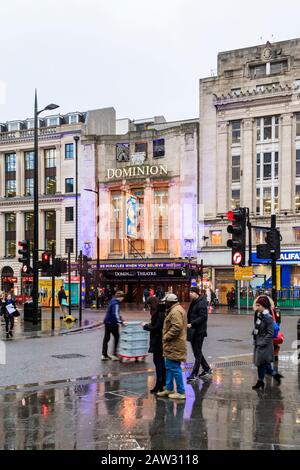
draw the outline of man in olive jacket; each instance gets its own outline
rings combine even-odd
[[[209,378],[212,374],[210,367],[203,355],[202,350],[204,338],[207,336],[207,324],[208,314],[207,301],[203,291],[202,293],[198,287],[190,287],[190,297],[192,301],[189,308],[187,317],[188,319],[188,338],[191,343],[192,348],[195,359],[195,361],[191,375],[186,379],[189,382],[196,380],[199,372],[200,364],[204,370],[200,375],[201,378]]]
[[[181,362],[186,360],[187,356],[186,334],[187,328],[187,320],[185,310],[181,307],[175,294],[167,294],[163,301],[166,301],[166,314],[163,329],[163,356],[165,357],[166,373],[166,387],[164,391],[157,393],[158,396],[179,399],[185,399],[185,391],[181,366]],[[176,381],[177,393],[174,392],[174,380]]]

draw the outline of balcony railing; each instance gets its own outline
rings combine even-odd
[[[1,132],[0,135],[0,143],[4,143],[19,140],[17,139],[24,140],[33,140],[34,136],[34,129],[25,129],[25,130],[6,132]],[[58,126],[50,126],[52,127],[41,128],[38,130],[38,134],[40,138],[44,137],[45,136],[53,135],[57,134],[58,130]]]

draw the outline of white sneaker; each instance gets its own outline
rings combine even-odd
[[[112,355],[111,358],[112,361],[119,361],[119,357],[114,355]]]
[[[101,358],[102,361],[106,361],[111,359],[111,357],[110,356],[106,356],[102,355]]]

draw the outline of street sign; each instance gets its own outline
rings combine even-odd
[[[237,253],[234,253],[232,258],[233,264],[238,265],[241,263],[242,259],[242,254],[239,252],[235,252]]]
[[[246,267],[234,266],[234,276],[235,280],[253,280],[254,276],[253,271],[253,267],[251,266]]]

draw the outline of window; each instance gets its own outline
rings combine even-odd
[[[34,235],[34,213],[32,212],[27,212],[24,214],[25,232],[25,240],[29,240],[31,248],[32,248]]]
[[[129,253],[133,254],[137,254],[137,251],[143,254],[144,250],[144,193],[143,189],[133,189],[131,193],[137,197],[137,237],[135,240],[131,240],[131,244],[129,244]]]
[[[299,137],[300,137],[300,113],[297,113],[296,116],[296,136]]]
[[[5,154],[5,197],[15,197],[16,195],[16,154],[14,153],[8,153],[10,154]]]
[[[25,181],[25,196],[29,196],[33,197],[34,195],[34,178],[26,178]]]
[[[294,230],[295,236],[295,240],[296,242],[300,242],[300,227],[295,227]]]
[[[278,62],[272,63],[270,65],[270,73],[273,74],[280,74],[286,72],[288,69],[288,62],[286,61],[280,61],[282,62]]]
[[[155,190],[154,195],[154,252],[168,252],[168,213],[169,215],[168,206],[168,189],[163,189],[159,190]]]
[[[135,129],[137,132],[141,132],[145,130],[147,130],[148,124],[146,123],[140,123],[142,124],[137,124],[135,125]]]
[[[16,123],[8,123],[8,131],[16,131],[20,130],[20,128],[21,124],[18,122],[14,122]]]
[[[72,178],[69,178],[65,179],[65,192],[68,193],[73,193],[74,191],[74,179]]]
[[[143,153],[145,154],[145,158],[147,158],[147,143],[145,142],[141,142],[143,143],[135,143],[135,153]]]
[[[263,179],[271,179],[272,171],[272,154],[268,152],[263,154]]]
[[[73,143],[67,143],[69,144],[65,144],[65,159],[73,159],[74,157],[74,147]]]
[[[295,198],[295,209],[296,213],[299,213],[300,211],[300,185],[296,185]]]
[[[72,207],[66,207],[65,212],[65,219],[66,223],[68,221],[73,221],[74,219],[74,208]]]
[[[264,181],[278,179],[279,163],[279,156],[278,152],[266,152],[257,154],[256,178],[258,182],[261,180]]]
[[[270,116],[272,117],[268,117],[258,118],[256,122],[257,126],[257,141],[260,142],[262,141],[267,142],[272,141],[278,139],[279,120],[279,116]]]
[[[260,65],[250,66],[250,74],[251,78],[257,78],[266,76],[266,64],[262,64]]]
[[[73,253],[73,239],[65,239],[65,253]]]
[[[232,156],[232,182],[240,182],[240,156]]]
[[[47,250],[51,250],[53,241],[55,244],[56,238],[56,215],[55,211],[45,211],[45,249]]]
[[[45,168],[49,169],[50,168],[55,168],[56,166],[56,150],[54,149],[46,149],[45,152]]]
[[[79,118],[78,114],[71,114],[73,115],[69,115],[68,123],[71,124],[77,123],[79,122]]]
[[[240,189],[232,189],[231,207],[232,210],[240,206]]]
[[[270,215],[271,213],[271,188],[269,187],[265,188],[263,188],[263,215]]]
[[[111,224],[110,222],[111,234],[110,238],[111,244],[111,253],[121,253],[123,249],[122,244],[122,213],[121,194],[118,192],[112,192],[111,201],[112,201],[111,208],[112,208],[111,215]]]
[[[10,258],[14,258],[16,255],[16,214],[14,213],[9,213],[5,214],[5,257]]]
[[[56,177],[50,176],[46,176],[45,181],[45,194],[55,194],[56,192]]]
[[[210,232],[211,244],[214,245],[221,245],[222,243],[222,231],[219,231],[215,230]]]
[[[153,157],[155,158],[164,157],[165,155],[165,140],[163,139],[157,139],[153,141]]]
[[[51,117],[53,118],[47,118],[47,126],[55,126],[59,125],[59,118],[55,117]]]
[[[232,78],[234,75],[234,70],[226,70],[224,74],[226,78]]]
[[[29,152],[25,152],[25,170],[34,170],[34,151],[27,151]]]
[[[240,121],[233,121],[232,124],[232,144],[235,144],[240,143],[241,135],[241,125]]]

